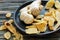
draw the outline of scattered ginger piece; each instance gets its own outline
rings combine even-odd
[[[7,29],[3,24],[1,27],[0,25],[0,30],[4,30]]]
[[[17,40],[20,40],[21,34],[18,32],[17,31],[16,28],[11,24],[13,22],[13,20],[6,21],[4,24],[9,31],[14,34],[15,37]],[[11,21],[11,22],[10,22]]]
[[[27,34],[39,34],[41,32],[36,29],[38,28],[29,28],[25,30]]]
[[[11,35],[11,33],[10,32],[6,32],[4,35],[4,38],[9,39],[10,39]]]
[[[10,18],[12,14],[11,13],[7,13],[6,16],[8,18]]]

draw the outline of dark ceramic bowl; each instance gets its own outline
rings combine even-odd
[[[34,1],[30,1],[23,4],[23,5],[19,7],[15,13],[14,18],[14,22],[17,28],[21,31],[26,34],[25,31],[26,27],[25,29],[26,24],[20,20],[19,15],[20,17],[20,9],[21,9],[28,5],[32,3]],[[35,35],[43,35],[52,33],[59,30],[59,27],[58,29],[54,31],[49,31],[47,28],[47,31],[43,33],[37,34],[32,34]],[[45,6],[45,4],[48,2],[46,1],[42,1],[42,5]],[[43,10],[41,12],[42,15],[47,11],[43,8]]]

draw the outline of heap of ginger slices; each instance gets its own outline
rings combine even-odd
[[[53,8],[49,9],[42,17],[42,15],[38,15],[36,18],[35,20],[34,18],[34,23],[33,21],[32,25],[28,26],[26,26],[26,30],[25,30],[27,34],[38,34],[42,32],[46,32],[47,29],[51,30],[49,31],[54,31],[55,30],[59,27],[60,23],[59,16],[60,18],[60,12],[57,10]],[[56,22],[56,23],[55,24],[55,22]],[[48,26],[47,27],[47,25],[48,25]]]
[[[39,15],[35,18],[37,19],[34,19],[34,23],[33,21],[32,25],[28,26],[26,26],[26,30],[25,30],[27,34],[37,34],[43,32],[44,32],[48,29],[52,31],[58,30],[57,29],[60,25],[60,17],[59,19],[60,15],[60,2],[57,0],[50,0],[46,3],[45,8],[46,9],[48,9],[47,13],[46,11],[44,15]],[[52,7],[55,6],[55,8]]]

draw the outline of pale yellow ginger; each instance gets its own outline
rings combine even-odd
[[[43,6],[41,4],[41,0],[36,0],[29,5],[29,10],[30,10],[32,15],[37,16],[39,15],[41,10],[43,9]]]
[[[48,22],[48,26],[50,30],[54,30],[54,25],[55,19],[53,17],[49,16],[45,16],[44,19],[45,20]]]
[[[0,30],[4,30],[8,28],[5,27],[5,25],[1,25],[0,28]]]
[[[58,11],[56,11],[56,15],[57,23],[55,26],[54,30],[56,30],[60,25],[60,12]]]
[[[41,20],[41,22],[36,23],[32,24],[35,25],[40,32],[45,32],[47,28],[47,22],[43,20]]]
[[[58,28],[60,25],[60,21],[58,21],[58,23],[53,27],[55,27],[54,30],[58,29]]]
[[[11,13],[7,13],[6,16],[8,18],[10,18],[12,14]]]
[[[48,21],[49,25],[52,26],[54,25],[55,19],[49,16],[45,16],[44,19],[44,20]],[[50,24],[50,22],[51,22],[51,23]]]
[[[60,15],[60,12],[57,10],[53,11],[55,10],[51,10],[51,11],[46,13],[44,19],[44,20],[48,20],[49,28],[51,30],[56,30],[59,26],[60,22],[59,24],[60,20],[60,17],[59,19]],[[54,21],[55,21],[59,22],[54,26]]]
[[[56,11],[55,9],[50,9],[48,13],[47,11],[45,14],[45,16],[49,16],[54,18],[56,21],[56,13],[55,15]]]
[[[25,8],[24,8],[20,10],[21,14],[20,16],[20,20],[24,21],[25,24],[31,24],[32,23],[34,19],[33,15],[29,14],[28,15],[28,10],[26,6]]]
[[[38,28],[29,28],[25,30],[27,34],[39,34],[41,32],[36,29]]]
[[[55,2],[55,0],[49,0],[46,4],[45,8],[48,9],[52,8]]]
[[[16,30],[12,24],[8,22],[4,22],[6,23],[4,24],[9,31],[13,33],[16,33]]]
[[[55,7],[58,9],[60,9],[60,2],[57,0],[55,2]]]
[[[14,34],[15,38],[14,36],[13,40],[23,40],[23,35],[21,35],[21,34],[17,32],[15,33]]]
[[[60,12],[58,11],[56,11],[55,15],[56,13],[56,17],[57,21],[60,21]]]
[[[4,38],[9,39],[10,39],[11,35],[11,33],[10,32],[6,32],[4,35]]]

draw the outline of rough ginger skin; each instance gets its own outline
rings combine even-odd
[[[27,7],[23,8],[20,12],[21,12],[20,18],[23,22],[24,21],[25,24],[31,24],[32,23],[34,19],[33,15],[29,14],[28,13]]]
[[[36,0],[30,4],[29,9],[30,10],[32,15],[37,16],[38,16],[41,10],[42,9],[39,9],[43,7],[39,5],[41,5],[41,0]]]

